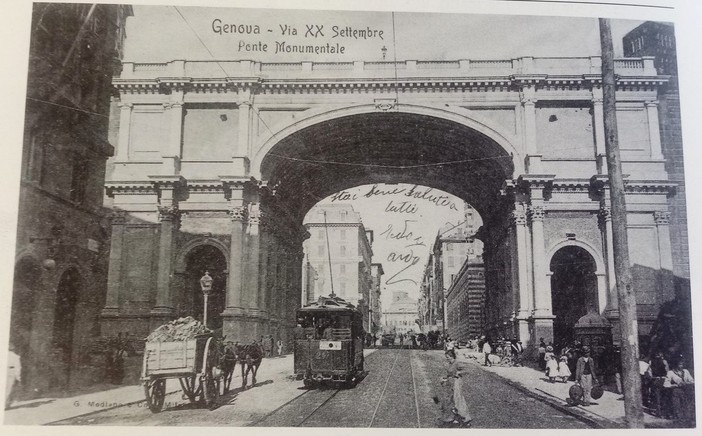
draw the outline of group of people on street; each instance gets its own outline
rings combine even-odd
[[[274,350],[277,356],[283,356],[283,343],[281,339],[274,343],[274,339],[272,335],[268,335],[262,336],[260,342],[263,348],[264,352],[264,357],[273,357]]]
[[[639,368],[641,379],[642,402],[644,406],[650,409],[655,416],[686,422],[688,424],[694,423],[695,415],[694,380],[688,369],[685,368],[685,360],[683,356],[674,356],[672,368],[662,352],[656,352],[652,358],[642,355],[639,361]]]

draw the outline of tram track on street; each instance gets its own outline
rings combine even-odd
[[[384,396],[391,378],[394,369],[396,365],[400,355],[400,353],[396,351],[395,354],[395,359],[386,379],[384,386],[377,403],[370,421],[367,427],[371,428],[376,417]]]

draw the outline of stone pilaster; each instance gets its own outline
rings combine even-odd
[[[518,293],[518,306],[514,308],[517,324],[516,328],[519,332],[519,336],[525,347],[529,341],[529,326],[528,321],[532,308],[532,302],[529,294],[527,265],[528,261],[527,244],[527,217],[521,204],[512,212],[511,223],[511,230],[513,237],[512,283],[513,291]]]
[[[157,287],[156,304],[152,311],[152,315],[158,317],[169,317],[174,315],[174,307],[171,292],[171,277],[173,269],[174,237],[174,232],[178,230],[179,212],[177,205],[171,204],[172,205],[159,206],[158,211],[160,224],[159,247],[159,255],[157,281]]]
[[[258,338],[260,335],[258,322],[260,315],[259,296],[260,298],[260,237],[259,233],[260,211],[258,203],[249,203],[246,237],[246,246],[244,254],[243,252],[245,263],[245,272],[244,276],[245,280],[244,305],[246,309],[247,316],[253,318],[252,322],[250,326],[253,338]]]
[[[131,117],[133,104],[129,103],[119,103],[118,106],[120,109],[120,122],[118,138],[118,144],[115,159],[118,162],[123,162],[129,160],[129,145],[130,137]]]
[[[162,160],[164,168],[163,174],[177,174],[180,170],[180,165],[183,121],[183,102],[171,102],[163,105],[167,115],[168,137],[168,144],[163,148]]]
[[[661,136],[659,124],[658,105],[658,101],[650,101],[645,103],[646,111],[647,113],[651,153],[651,159],[658,160],[662,160],[663,158],[661,142]]]
[[[602,234],[603,245],[604,247],[607,271],[606,283],[607,295],[607,304],[603,315],[608,318],[618,318],[619,314],[618,307],[618,299],[615,275],[613,244],[612,222],[610,206],[601,205],[598,216],[600,230]]]
[[[107,285],[106,303],[101,313],[101,317],[113,317],[119,315],[119,297],[121,289],[122,277],[122,262],[123,242],[126,219],[124,211],[116,210],[112,212],[111,221],[112,228],[111,239]]]
[[[525,86],[522,91],[521,100],[524,119],[524,130],[527,159],[526,165],[528,174],[539,174],[542,170],[542,166],[541,161],[542,155],[538,153],[536,129],[536,104],[537,100],[535,96],[535,86]]]
[[[237,149],[233,151],[233,157],[245,156],[249,154],[251,123],[251,113],[252,109],[251,94],[250,90],[246,89],[241,89],[239,92],[239,99],[240,101],[238,107],[239,114],[238,133],[238,140]]]
[[[595,131],[595,154],[597,165],[597,170],[598,174],[606,174],[607,172],[606,154],[604,125],[603,96],[602,88],[597,88],[592,90],[593,119],[593,123]]]
[[[244,307],[242,299],[243,265],[244,223],[247,219],[248,209],[246,205],[232,207],[229,211],[231,222],[229,269],[226,298],[226,307],[222,315],[225,320],[224,325],[224,334],[228,337],[239,341],[243,341],[244,320],[245,316]]]

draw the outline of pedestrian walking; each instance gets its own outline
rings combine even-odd
[[[514,336],[511,342],[510,349],[512,356],[514,366],[522,366],[521,359],[521,355],[523,351],[523,347],[521,341],[520,342],[516,336]]]
[[[127,353],[124,345],[120,337],[117,342],[112,356],[112,365],[113,367],[111,383],[114,384],[122,384],[125,374],[124,365]]]
[[[549,359],[546,365],[546,374],[548,378],[550,383],[554,383],[556,379],[559,375],[558,370],[558,362],[556,356],[552,353],[549,355],[547,352],[547,356],[549,356]]]
[[[592,389],[593,382],[598,383],[595,367],[595,362],[590,356],[590,348],[587,346],[583,346],[582,351],[583,355],[577,360],[576,376],[576,380],[581,386],[583,390],[583,396],[582,405],[587,406],[591,405],[591,400],[590,393]]]
[[[538,360],[539,368],[543,371],[545,370],[546,366],[546,361],[545,357],[546,349],[546,345],[544,341],[544,338],[540,338],[540,342],[538,348]]]
[[[282,340],[279,339],[276,344],[277,350],[277,354],[278,356],[282,356],[283,354],[283,344]]]
[[[9,409],[14,398],[14,396],[21,382],[21,358],[15,351],[15,346],[11,343],[8,355],[7,362],[6,385],[5,389],[6,395],[5,409]]]
[[[447,366],[446,376],[441,379],[441,386],[443,387],[441,395],[441,418],[439,418],[439,424],[443,426],[452,425],[463,427],[470,427],[472,419],[463,390],[463,376],[466,370],[458,364],[454,350],[450,350],[445,353]]]
[[[558,365],[558,376],[561,380],[562,383],[566,383],[569,378],[570,378],[571,374],[570,368],[568,366],[568,356],[564,355],[560,357]]]
[[[543,357],[543,365],[544,369],[547,369],[547,366],[549,362],[550,362],[552,357],[556,357],[553,351],[553,347],[549,345],[550,346],[546,346],[545,351],[545,353]]]
[[[491,346],[488,338],[485,338],[482,349],[483,354],[484,352],[485,359],[484,366],[492,366],[492,364],[490,361],[489,357],[492,352],[492,348]]]

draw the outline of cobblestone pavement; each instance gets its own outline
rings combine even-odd
[[[365,361],[369,374],[354,390],[316,390],[296,399],[255,424],[261,426],[306,426],[377,427],[434,427],[440,411],[431,399],[444,373],[444,362],[443,353],[439,351],[380,350]],[[589,428],[584,423],[549,406],[486,374],[477,367],[469,366],[466,392],[470,408],[474,418],[473,428]]]
[[[213,411],[183,401],[179,392],[168,395],[166,408],[162,413],[152,414],[141,402],[62,421],[58,424],[81,425],[150,425],[187,426],[191,425],[218,426],[353,427],[398,428],[435,427],[440,409],[432,401],[444,372],[444,360],[442,351],[382,349],[366,355],[367,375],[352,389],[303,389],[302,382],[288,378],[291,368],[285,365],[260,377],[255,388],[244,391],[237,389],[222,399],[221,406]],[[474,419],[473,428],[589,428],[586,424],[534,398],[528,396],[478,367],[469,365],[467,371],[466,395]]]

